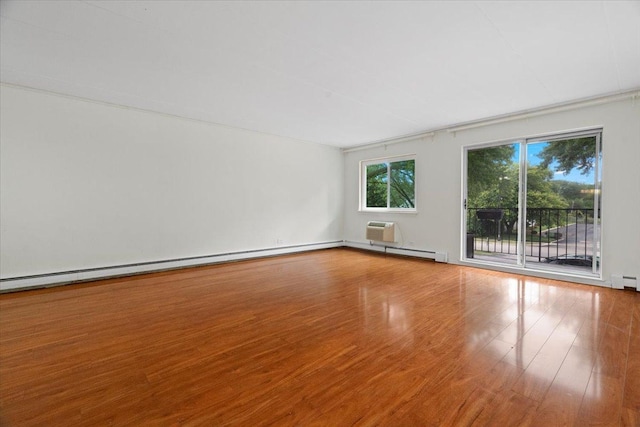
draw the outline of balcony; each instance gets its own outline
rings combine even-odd
[[[581,274],[593,272],[594,259],[598,263],[599,248],[594,247],[594,209],[528,208],[523,250],[526,264],[530,266],[535,263],[537,268],[568,271]],[[467,258],[511,264],[518,264],[518,227],[519,221],[517,208],[491,207],[467,208]]]

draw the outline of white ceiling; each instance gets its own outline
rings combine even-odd
[[[315,142],[345,147],[407,135],[503,114],[571,101],[640,87],[640,1],[497,2],[363,2],[79,1],[0,1],[1,81],[10,83]]]

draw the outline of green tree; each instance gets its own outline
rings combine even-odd
[[[514,233],[518,220],[518,181],[519,169],[517,164],[512,164],[505,172],[504,177],[478,194],[474,201],[475,205],[469,207],[496,208],[503,209],[503,232]],[[553,217],[547,217],[539,218],[539,212],[535,208],[542,208],[563,209],[569,206],[566,199],[554,191],[552,179],[554,173],[547,168],[539,166],[528,166],[527,181],[527,206],[529,223],[537,222],[546,227],[556,225]]]
[[[402,161],[368,165],[366,170],[367,178],[367,207],[387,207],[387,198],[389,197],[389,207],[394,208],[415,208],[415,160],[406,160]]]
[[[515,150],[514,145],[501,145],[503,146],[492,147],[473,150],[469,150],[467,160],[467,194],[469,206],[477,206],[476,201],[482,192],[498,183],[506,176],[509,169],[513,163],[513,157]]]
[[[554,173],[545,166],[539,165],[532,167],[528,166],[527,173],[527,208],[548,208],[563,209],[568,207],[568,201],[554,191],[551,180]]]
[[[415,160],[405,160],[407,161],[392,162],[390,169],[391,176],[390,185],[390,207],[395,208],[415,208]]]
[[[548,142],[544,149],[540,152],[539,156],[542,160],[541,166],[546,168],[555,162],[555,172],[564,172],[565,176],[575,168],[579,170],[581,174],[586,175],[592,171],[595,165],[596,153],[596,138],[592,136],[586,137],[561,140]]]
[[[594,196],[593,195],[593,185],[563,180],[555,180],[551,182],[554,192],[562,196],[567,202],[569,208],[576,209],[593,209]]]
[[[501,169],[501,174],[496,180],[477,194],[468,198],[468,203],[469,207],[485,208],[498,208],[503,209],[503,217],[502,222],[506,231],[512,232],[517,223],[518,213],[518,191],[519,169],[518,164],[513,163]]]
[[[366,203],[367,207],[387,207],[387,164],[385,163],[368,165],[366,170],[367,176],[366,184],[367,186]]]

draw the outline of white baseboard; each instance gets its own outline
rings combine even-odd
[[[174,269],[212,264],[302,252],[321,249],[340,247],[345,246],[343,241],[326,242],[298,245],[228,253],[153,262],[72,271],[2,279],[0,281],[0,292],[12,291],[68,284],[92,280],[104,279],[114,277],[132,275]]]
[[[360,249],[377,252],[381,252],[384,253],[385,251],[385,247],[383,246],[377,245],[373,245],[369,243],[356,242],[350,241],[345,241],[344,244],[345,247],[349,247],[353,248]]]
[[[448,258],[446,252],[439,252],[416,249],[404,248],[359,242],[345,241],[344,245],[348,247],[392,254],[430,259],[432,259],[438,262],[447,262]]]

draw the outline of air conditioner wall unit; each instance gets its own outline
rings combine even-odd
[[[388,242],[395,242],[395,224],[391,222],[369,221],[367,225],[366,234],[367,240],[375,241]]]

